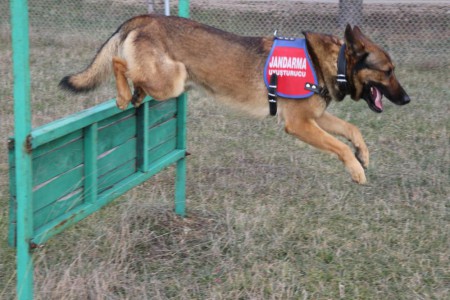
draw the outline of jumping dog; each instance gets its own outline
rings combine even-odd
[[[175,97],[192,88],[199,88],[218,99],[253,116],[263,117],[269,114],[267,99],[267,89],[262,77],[264,65],[274,42],[274,37],[246,37],[233,34],[185,18],[144,15],[132,18],[121,25],[117,30],[101,47],[88,67],[81,72],[64,77],[59,84],[61,88],[77,93],[91,91],[114,74],[117,91],[116,105],[123,110],[131,103],[136,107],[140,105],[146,94],[159,101]],[[317,75],[317,80],[322,92],[301,100],[278,97],[278,116],[284,121],[285,131],[306,143],[324,151],[336,154],[350,173],[352,180],[360,184],[366,183],[365,169],[369,163],[369,151],[357,127],[325,111],[331,100],[342,101],[347,94],[354,100],[364,99],[372,110],[379,113],[383,110],[382,95],[397,105],[409,104],[410,99],[394,75],[394,66],[389,55],[362,33],[357,26],[352,27],[347,25],[343,40],[331,35],[303,31],[309,55]],[[355,149],[355,155],[348,145],[337,139],[333,135],[343,136],[352,143]],[[133,94],[129,87],[130,80],[134,88]]]

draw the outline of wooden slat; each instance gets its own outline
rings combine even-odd
[[[98,157],[98,176],[102,176],[114,169],[118,167],[128,161],[136,158],[136,137],[131,139],[115,148],[114,148]]]
[[[101,193],[107,189],[112,187],[115,184],[119,182],[125,178],[137,172],[136,164],[136,160],[134,159],[127,162],[113,170],[101,176],[98,181],[98,192]]]
[[[35,159],[41,156],[50,152],[52,152],[65,145],[77,139],[81,139],[82,137],[82,133],[81,129],[76,131],[68,134],[55,140],[49,142],[45,144],[33,149],[32,154],[33,159]],[[14,160],[9,162],[10,168],[15,168],[15,162]],[[12,138],[10,138],[11,141],[15,140]]]
[[[79,205],[83,203],[83,194],[81,188],[80,190],[75,191],[71,194],[45,207],[34,213],[34,229],[35,231],[39,228],[47,224],[53,220],[75,208]]]
[[[49,142],[34,149],[33,150],[33,159],[36,159],[38,157],[48,153],[48,152],[52,152],[65,145],[78,139],[81,139],[83,134],[81,130],[77,130],[59,138],[55,140]]]
[[[33,191],[33,210],[37,211],[50,204],[80,188],[83,184],[84,169],[84,165],[79,165],[79,166],[69,171],[58,176],[47,182],[42,184],[39,188]]]
[[[83,163],[83,140],[78,139],[63,146],[53,151],[40,156],[33,160],[33,186],[38,185],[50,179],[68,171]]]
[[[176,114],[177,110],[177,104],[176,99],[171,99],[166,101],[158,102],[153,102],[149,103],[150,105],[150,109],[148,119],[149,117],[149,127],[153,127],[168,120],[169,119],[173,118]]]
[[[149,155],[149,167],[153,163],[158,160],[172,151],[176,149],[176,139],[177,138],[173,137],[171,139],[155,147],[148,151]]]
[[[118,122],[106,127],[102,128],[98,133],[98,153],[101,154],[109,150],[114,148],[119,145],[136,136],[136,116],[133,116],[123,119]]]
[[[173,118],[157,126],[150,129],[149,134],[149,143],[148,148],[151,149],[161,144],[175,136],[176,136],[177,120]]]
[[[99,129],[110,125],[118,122],[123,119],[125,119],[136,113],[134,109],[129,109],[131,110],[126,110],[124,111],[107,118],[99,121],[98,124]]]

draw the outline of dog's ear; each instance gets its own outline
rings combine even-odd
[[[306,31],[302,31],[303,35],[304,35],[308,45],[311,47],[313,47],[317,41],[318,35],[317,33]]]
[[[302,33],[305,37],[307,39],[310,37],[311,33],[312,32],[306,31],[302,31]]]
[[[364,36],[360,29],[356,24],[353,28],[353,31],[354,35],[358,36],[359,37]]]
[[[354,55],[359,56],[364,55],[365,51],[364,35],[362,33],[358,26],[354,26],[353,30],[350,25],[349,23],[346,27],[345,32],[345,40],[347,47],[348,50]]]

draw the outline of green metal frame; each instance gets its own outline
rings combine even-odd
[[[33,265],[31,249],[96,211],[122,194],[169,166],[176,164],[175,211],[178,215],[185,216],[186,147],[186,131],[187,97],[184,93],[178,98],[160,102],[147,98],[138,109],[130,107],[124,111],[117,110],[113,99],[94,107],[35,129],[31,128],[28,16],[28,0],[11,0],[11,29],[13,54],[15,135],[9,142],[10,178],[10,215],[9,244],[17,247],[17,299],[33,299]],[[189,17],[189,0],[179,0],[179,16]]]

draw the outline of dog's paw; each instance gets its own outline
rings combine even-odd
[[[369,165],[369,153],[367,147],[357,147],[355,151],[355,156],[362,166],[363,166],[366,170]]]
[[[360,174],[352,175],[352,180],[357,183],[363,185],[367,183],[367,181],[366,177],[364,173]]]
[[[350,167],[349,166],[349,170],[353,181],[359,184],[366,184],[367,182],[367,181],[364,170],[362,166],[359,162],[357,162]]]
[[[129,101],[122,100],[124,99],[120,97],[117,97],[116,101],[116,105],[119,109],[124,110],[128,107]]]

